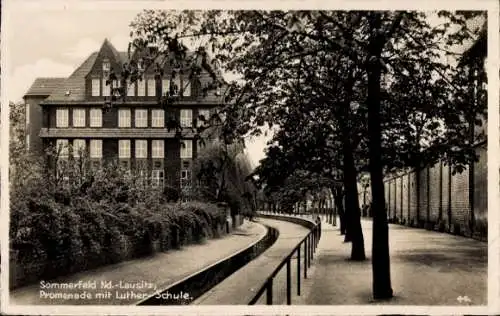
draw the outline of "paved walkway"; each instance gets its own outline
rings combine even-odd
[[[276,242],[267,250],[262,254],[237,271],[193,302],[194,305],[247,305],[267,279],[282,261],[309,232],[309,229],[297,224],[283,221],[265,218],[257,218],[259,222],[275,228],[279,230],[280,234]],[[274,300],[277,305],[286,300],[286,265],[274,280]],[[257,304],[265,304],[266,295],[265,291]],[[292,279],[296,280],[296,274],[292,274]],[[292,273],[296,273],[296,269],[292,269]]]
[[[394,298],[385,302],[373,302],[372,295],[371,245],[372,241],[372,221],[362,219],[362,225],[365,242],[365,249],[368,260],[361,262],[351,262],[345,259],[350,257],[351,243],[344,243],[338,228],[324,222],[321,240],[310,271],[310,277],[303,282],[303,294],[299,297],[294,295],[293,304],[306,305],[345,305],[368,304],[419,305],[478,305],[487,304],[487,243],[453,235],[389,224],[391,264],[391,276]],[[459,300],[460,296],[467,300]]]
[[[180,250],[175,250],[164,253],[159,253],[150,257],[132,260],[79,273],[53,281],[55,284],[84,282],[88,281],[96,283],[96,289],[72,289],[40,288],[47,285],[41,283],[21,288],[10,292],[10,304],[25,305],[29,304],[46,305],[60,305],[64,304],[73,305],[127,305],[136,303],[146,296],[153,295],[156,291],[167,287],[202,269],[243,249],[265,236],[267,229],[259,223],[245,221],[243,225],[236,230],[232,234],[219,239],[211,239],[202,244],[187,246]],[[46,293],[80,293],[85,292],[90,293],[91,298],[77,299],[65,299],[43,298],[41,294],[42,289]],[[104,287],[109,281],[113,286],[109,289]],[[109,291],[110,297],[106,296]],[[99,292],[100,298],[96,297]]]

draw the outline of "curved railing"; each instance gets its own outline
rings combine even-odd
[[[264,293],[266,293],[266,305],[273,305],[273,281],[280,271],[286,266],[286,304],[291,306],[292,290],[292,286],[293,282],[292,277],[292,260],[296,258],[296,270],[297,268],[296,283],[297,295],[301,295],[301,283],[302,277],[306,280],[308,269],[310,266],[319,241],[321,237],[321,221],[314,223],[310,221],[306,221],[314,225],[312,229],[284,259],[267,279],[250,302],[249,305],[253,305],[257,303]],[[301,219],[294,217],[290,217],[290,219]],[[297,257],[293,258],[295,254]]]

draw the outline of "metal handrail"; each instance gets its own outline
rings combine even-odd
[[[303,247],[303,276],[305,280],[307,277],[307,271],[311,264],[311,260],[312,260],[321,236],[321,221],[314,226],[311,230],[285,258],[281,262],[269,277],[250,302],[249,305],[254,305],[260,299],[264,292],[266,292],[266,305],[273,305],[273,280],[285,265],[287,270],[286,285],[286,297],[287,305],[291,305],[292,290],[291,267],[292,258],[295,253],[297,254],[297,295],[301,296],[301,250]]]

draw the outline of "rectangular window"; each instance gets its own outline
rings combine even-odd
[[[181,109],[180,112],[180,119],[181,127],[191,127],[192,125],[192,110],[190,109]]]
[[[147,158],[147,140],[136,140],[135,143],[135,157],[138,158]]]
[[[163,79],[162,82],[162,95],[164,96],[168,96],[169,86],[170,88],[170,80],[166,79]]]
[[[207,125],[208,121],[210,118],[210,111],[207,109],[199,109],[198,112],[198,116],[197,125],[198,127],[201,126]]]
[[[162,170],[152,170],[151,185],[154,187],[163,187],[164,177],[164,171]]]
[[[182,159],[188,159],[192,158],[192,140],[183,140],[181,144],[180,157]]]
[[[160,110],[157,109],[153,110],[152,111],[152,127],[164,127],[164,116],[165,118],[164,110]]]
[[[179,76],[175,77],[177,78],[172,79],[173,81],[173,85],[175,85],[171,88],[173,88],[172,95],[176,96],[179,95],[180,89],[182,88],[181,86],[181,82]]]
[[[110,96],[111,94],[111,86],[108,82],[107,84],[107,79],[103,79],[103,96]]]
[[[183,96],[187,96],[187,97],[191,96],[191,81],[190,83],[189,79],[184,79],[182,83],[183,92]]]
[[[85,118],[86,112],[85,114],[85,109],[73,109],[73,127],[85,127]]]
[[[63,127],[68,127],[68,109],[66,108],[60,108],[56,110],[56,127],[60,127],[65,128]]]
[[[148,127],[148,111],[145,109],[136,109],[135,112],[135,127]]]
[[[106,59],[106,60],[103,61],[103,72],[109,72],[111,67],[110,61]]]
[[[136,84],[135,82],[129,83],[131,82],[127,81],[127,96],[135,96],[135,90]]]
[[[90,140],[90,158],[102,158],[102,140]]]
[[[156,96],[156,80],[154,79],[149,79],[148,78],[147,83],[148,96]]]
[[[92,79],[91,83],[92,87],[92,96],[100,96],[100,84],[101,80],[96,78],[97,79]]]
[[[28,104],[26,104],[25,113],[25,117],[26,125],[29,125],[30,121],[30,105]]]
[[[58,155],[59,158],[67,158],[68,156],[68,140],[66,139],[57,139],[56,144],[56,148]]]
[[[131,157],[130,142],[130,140],[119,140],[119,158],[122,159],[126,159]]]
[[[137,96],[145,96],[146,90],[146,84],[144,79],[142,80],[137,80],[137,84],[138,90]]]
[[[185,169],[183,170],[181,170],[181,177],[180,182],[181,188],[186,188],[191,186],[191,170]]]
[[[164,158],[164,141],[162,140],[152,140],[152,158],[155,158],[160,159]]]
[[[129,109],[119,109],[118,114],[119,115],[118,120],[118,126],[122,128],[132,127],[131,126],[131,110]]]
[[[98,108],[94,108],[90,110],[90,127],[102,127],[102,109]]]
[[[84,139],[74,139],[73,142],[73,157],[78,158],[82,156],[82,154],[84,155],[86,148],[86,143]]]

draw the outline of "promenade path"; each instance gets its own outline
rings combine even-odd
[[[10,304],[23,305],[31,304],[44,305],[123,305],[135,304],[142,299],[126,295],[131,291],[139,295],[152,295],[157,291],[165,288],[219,261],[232,255],[249,246],[264,237],[268,229],[259,223],[246,221],[231,234],[218,239],[211,239],[199,244],[186,246],[179,250],[174,250],[149,257],[137,259],[82,272],[61,278],[50,282],[63,283],[77,283],[81,281],[96,281],[97,289],[85,290],[93,295],[91,299],[71,300],[41,298],[40,293],[41,287],[40,283],[20,288],[10,292]],[[44,289],[45,292],[82,293],[82,289],[74,290]],[[101,287],[101,281],[113,283],[114,289],[105,289]],[[125,286],[140,283],[144,288],[127,289]],[[95,298],[98,293],[111,293],[110,297]],[[147,287],[146,282],[152,285]]]
[[[310,231],[309,229],[300,225],[285,221],[265,218],[258,218],[257,221],[261,223],[278,229],[280,233],[276,242],[262,254],[237,271],[193,302],[194,305],[247,305],[267,279],[282,261]],[[277,305],[286,301],[286,267],[284,267],[274,280],[273,283],[274,300]],[[292,280],[296,280],[296,266],[292,264]],[[256,304],[265,304],[266,294],[264,293]]]
[[[294,296],[292,304],[307,305],[344,305],[367,304],[416,305],[478,305],[487,304],[487,243],[463,237],[393,224],[389,225],[392,288],[394,292],[394,298],[388,301],[373,302],[372,297],[372,269],[371,265],[372,221],[362,219],[362,226],[364,235],[367,260],[363,262],[353,262],[346,260],[350,257],[351,243],[343,243],[343,236],[340,236],[339,228],[323,222],[322,234],[313,263],[309,271],[310,277],[303,282],[303,293],[300,297]]]

